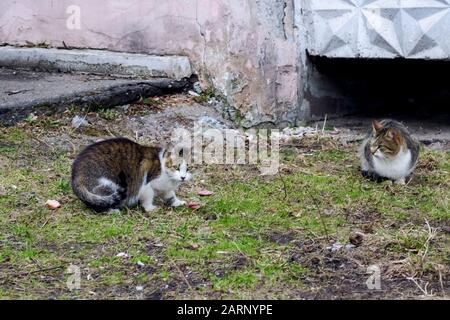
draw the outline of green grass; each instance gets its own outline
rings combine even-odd
[[[216,95],[215,91],[213,87],[210,87],[205,90],[201,92],[199,96],[194,98],[195,101],[199,103],[205,103],[216,96]]]
[[[106,120],[115,120],[120,117],[120,113],[118,110],[112,109],[102,109],[98,110],[98,115],[102,118]]]
[[[450,153],[426,150],[422,157],[424,161],[433,160],[431,168],[419,167],[413,181],[406,186],[370,182],[359,175],[355,146],[338,149],[311,150],[306,156],[293,149],[282,151],[283,167],[291,170],[281,176],[263,177],[253,168],[238,166],[226,169],[219,166],[204,166],[201,170],[205,188],[215,191],[213,196],[197,199],[195,183],[181,191],[182,198],[199,200],[202,205],[199,210],[163,208],[148,215],[138,208],[98,216],[89,210],[72,194],[70,184],[70,167],[74,153],[56,148],[51,150],[33,140],[37,127],[29,126],[2,129],[0,149],[0,185],[5,191],[0,197],[0,298],[125,298],[130,299],[151,296],[160,290],[165,298],[207,297],[220,298],[298,298],[299,292],[310,291],[309,278],[317,278],[326,266],[319,268],[309,261],[314,257],[322,264],[328,254],[325,248],[335,241],[346,242],[350,232],[369,226],[373,228],[368,245],[354,254],[364,264],[407,258],[416,269],[427,240],[425,219],[433,226],[445,225],[450,220],[449,189]],[[436,265],[449,265],[449,236],[440,233],[430,244],[425,262],[421,264],[421,274],[433,273]],[[80,266],[83,276],[81,290],[67,290],[65,271],[70,264]],[[354,269],[346,269],[339,273],[325,273],[330,282],[323,281],[324,290],[340,277],[348,276]],[[62,207],[54,212],[46,208],[45,201],[53,198],[61,202]],[[139,293],[133,288],[142,284],[145,290]],[[119,252],[126,252],[129,257],[116,257]],[[49,125],[54,130],[66,130]],[[282,239],[278,241],[274,235],[280,235]]]

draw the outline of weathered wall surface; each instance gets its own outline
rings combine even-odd
[[[299,80],[297,72],[298,50],[294,27],[293,0],[121,0],[101,1],[79,0],[1,0],[0,5],[0,42],[16,45],[45,42],[55,47],[68,46],[153,54],[180,54],[189,56],[195,72],[199,74],[204,85],[211,84],[225,96],[231,106],[237,109],[242,125],[249,126],[267,122],[294,122],[298,115],[298,86]],[[75,4],[81,8],[81,29],[73,30],[66,27],[68,15],[67,8]]]

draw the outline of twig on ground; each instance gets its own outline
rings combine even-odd
[[[432,296],[433,294],[432,289],[430,293],[428,293],[428,289],[427,288],[429,284],[429,282],[426,282],[424,287],[421,286],[414,277],[406,277],[406,279],[412,281],[419,289],[425,296]]]
[[[77,151],[77,149],[74,143],[69,139],[65,139],[71,146],[72,147],[72,151],[73,155],[75,155]]]
[[[421,256],[421,264],[423,268],[423,266],[425,262],[427,254],[428,254],[430,241],[434,239],[436,235],[437,230],[436,228],[432,228],[429,223],[428,220],[425,219],[425,224],[426,222],[427,228],[428,236],[424,244],[424,247],[425,249],[422,255]]]
[[[443,279],[441,271],[442,265],[438,265],[436,269],[437,269],[439,276],[439,281],[441,288],[443,297],[446,298],[447,298],[447,296],[443,283]]]
[[[53,210],[45,221],[41,226],[41,228],[44,228],[52,217],[53,215]]]
[[[46,142],[35,136],[36,137],[32,137],[32,139],[33,139],[39,142],[39,143],[47,145],[48,147],[52,149],[52,152],[54,152],[54,146],[52,146]]]
[[[109,127],[107,126],[105,126],[105,129],[110,136],[112,137],[116,137],[116,135],[112,133]]]
[[[322,135],[324,133],[326,125],[327,119],[327,114],[325,114],[324,122],[322,128]]]
[[[329,234],[327,229],[326,224],[321,213],[321,211],[320,207],[318,203],[318,200],[314,197],[312,197],[314,203],[316,207],[319,217],[320,220],[322,224],[325,234],[325,236],[328,242],[329,242]]]
[[[431,227],[427,219],[425,219],[425,223],[427,227],[427,238],[425,241],[423,246],[424,248],[423,252],[419,255],[420,257],[420,268],[422,269],[418,273],[416,268],[416,274],[422,274],[429,250],[430,243],[435,237],[437,232],[436,228]],[[433,289],[428,293],[428,288],[429,282],[426,282],[424,286],[422,287],[415,278],[415,275],[407,277],[406,275],[406,279],[412,281],[419,289],[425,296],[433,296]],[[439,275],[440,285],[445,297],[445,292],[442,281],[442,275],[438,269]]]
[[[284,195],[284,200],[287,199],[287,190],[286,183],[279,168],[278,169],[278,174],[283,185]]]

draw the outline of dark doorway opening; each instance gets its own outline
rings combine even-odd
[[[362,115],[376,117],[416,118],[420,119],[437,117],[450,124],[450,61],[411,60],[407,59],[336,59],[309,56],[308,85],[306,96],[310,104],[310,111],[312,119],[323,118],[327,113],[328,117],[347,115]]]

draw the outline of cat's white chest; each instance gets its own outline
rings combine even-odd
[[[170,179],[165,175],[161,175],[161,176],[151,181],[150,184],[153,189],[158,192],[163,192],[174,191],[178,188],[178,184],[177,183]]]
[[[375,172],[384,177],[394,179],[400,179],[406,177],[412,172],[411,163],[412,156],[410,150],[406,150],[402,149],[394,158],[390,158],[374,156],[373,159],[373,165]]]

